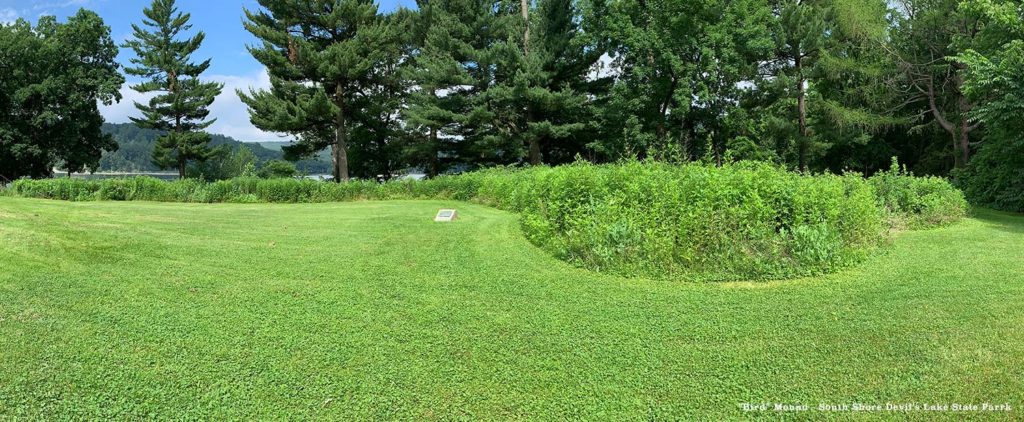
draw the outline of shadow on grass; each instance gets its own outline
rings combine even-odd
[[[1024,234],[1024,214],[993,210],[992,209],[975,207],[971,209],[970,216],[971,217],[983,222],[994,228],[1016,234]]]

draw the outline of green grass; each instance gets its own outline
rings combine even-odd
[[[689,283],[620,278],[577,269],[542,252],[523,238],[514,215],[478,205],[433,201],[362,202],[323,204],[175,204],[103,202],[76,203],[0,197],[0,419],[311,419],[726,419],[780,416],[775,413],[743,414],[738,403],[1010,403],[1013,413],[971,413],[966,417],[1024,418],[1024,217],[987,211],[947,228],[905,233],[865,263],[831,276],[776,282]],[[462,219],[449,225],[431,222],[437,208],[457,205]],[[859,413],[831,417],[904,418],[904,413]],[[911,413],[913,419],[963,418],[957,413]]]

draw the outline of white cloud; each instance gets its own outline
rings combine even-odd
[[[260,130],[250,123],[248,108],[236,94],[236,88],[246,92],[251,88],[260,89],[266,89],[270,87],[269,77],[264,69],[257,74],[248,76],[218,75],[212,75],[202,79],[224,83],[224,87],[221,93],[210,108],[210,117],[218,119],[207,131],[228,136],[240,141],[254,142],[263,141],[279,141],[289,139],[277,134]],[[108,106],[100,105],[100,110],[107,122],[116,123],[123,123],[130,122],[129,116],[140,116],[133,102],[145,103],[153,96],[137,93],[126,84],[120,90],[123,98],[121,102]]]
[[[119,103],[108,105],[99,104],[99,109],[105,120],[110,123],[125,123],[130,122],[129,116],[141,116],[134,105],[135,102],[146,103],[152,95],[141,94],[131,89],[128,82],[121,87],[120,92],[123,98]]]
[[[17,11],[13,9],[9,8],[0,9],[0,24],[7,24],[12,23],[18,19],[19,15]]]
[[[16,4],[17,9],[9,7],[0,8],[0,24],[12,23],[21,16],[35,16],[37,19],[44,16],[54,15],[54,10],[58,10],[73,7],[85,7],[91,4],[93,0],[65,0],[61,1],[36,1],[32,3],[31,7],[18,7]]]
[[[46,9],[62,8],[74,6],[85,6],[89,4],[91,0],[68,0],[64,1],[60,1],[40,2],[33,4],[32,10],[36,11]]]
[[[286,139],[279,134],[263,131],[250,124],[248,108],[237,95],[236,90],[247,92],[251,89],[269,89],[271,85],[269,76],[264,69],[256,74],[248,76],[212,75],[207,79],[223,83],[224,87],[222,92],[211,107],[211,116],[218,119],[208,130],[212,133],[218,133],[229,136],[241,141],[278,141]]]

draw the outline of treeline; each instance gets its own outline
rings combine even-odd
[[[162,132],[140,128],[133,124],[113,124],[107,123],[102,126],[102,132],[111,135],[118,146],[117,151],[105,152],[99,162],[98,171],[129,172],[151,172],[163,170],[152,161],[153,150]],[[238,162],[233,166],[243,170],[246,164],[251,164],[257,168],[278,160],[283,160],[283,153],[278,147],[270,148],[258,143],[242,142],[230,137],[211,133],[210,147],[219,153],[205,163],[194,163],[187,171],[190,176],[208,179],[220,179],[214,174],[202,174],[206,167],[216,165],[224,166],[229,162]],[[310,174],[330,174],[332,164],[319,156],[295,162],[296,170],[301,173]],[[233,172],[226,177],[240,176]]]
[[[1023,208],[1020,127],[1023,13],[1018,0],[418,0],[416,9],[382,13],[371,0],[261,0],[257,9],[244,11],[245,28],[259,39],[249,50],[270,74],[272,88],[238,93],[250,109],[252,122],[263,130],[294,135],[298,142],[284,151],[292,160],[330,149],[335,180],[391,174],[414,166],[431,175],[497,165],[560,164],[582,159],[599,163],[635,157],[669,162],[755,160],[775,162],[797,170],[872,173],[887,167],[894,156],[918,174],[957,175],[973,200],[1005,208]],[[186,32],[188,16],[178,13],[172,0],[157,0],[145,11],[151,30],[138,29],[129,45],[137,54],[131,73],[148,78],[136,89],[161,92],[160,101],[140,107],[142,125],[169,133],[162,165],[184,167],[186,162],[203,161],[207,107],[220,86],[198,81],[209,62],[191,62],[189,56],[203,40],[203,33],[171,43],[152,34]],[[175,127],[175,112],[186,121]],[[152,57],[175,57],[169,64]]]
[[[420,0],[417,11],[400,10],[382,15],[367,1],[262,1],[260,10],[246,11],[246,28],[262,41],[249,50],[270,71],[272,89],[240,94],[251,109],[253,123],[265,130],[294,133],[302,142],[291,151],[300,154],[331,147],[338,179],[369,173],[386,173],[397,164],[422,168],[429,174],[503,164],[562,164],[583,158],[598,163],[638,157],[671,162],[749,160],[773,161],[800,170],[873,173],[887,167],[894,156],[920,174],[960,175],[964,186],[985,186],[987,190],[968,189],[980,203],[1010,208],[1023,191],[1019,158],[1024,152],[1010,122],[1020,122],[1021,85],[1009,82],[1023,73],[1015,46],[1022,42],[1021,3],[1009,0],[758,0],[660,1],[634,0]],[[969,165],[977,154],[1001,157]]]

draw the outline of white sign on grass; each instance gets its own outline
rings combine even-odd
[[[449,222],[454,221],[457,217],[457,211],[454,209],[441,209],[437,214],[434,221],[437,222]]]

